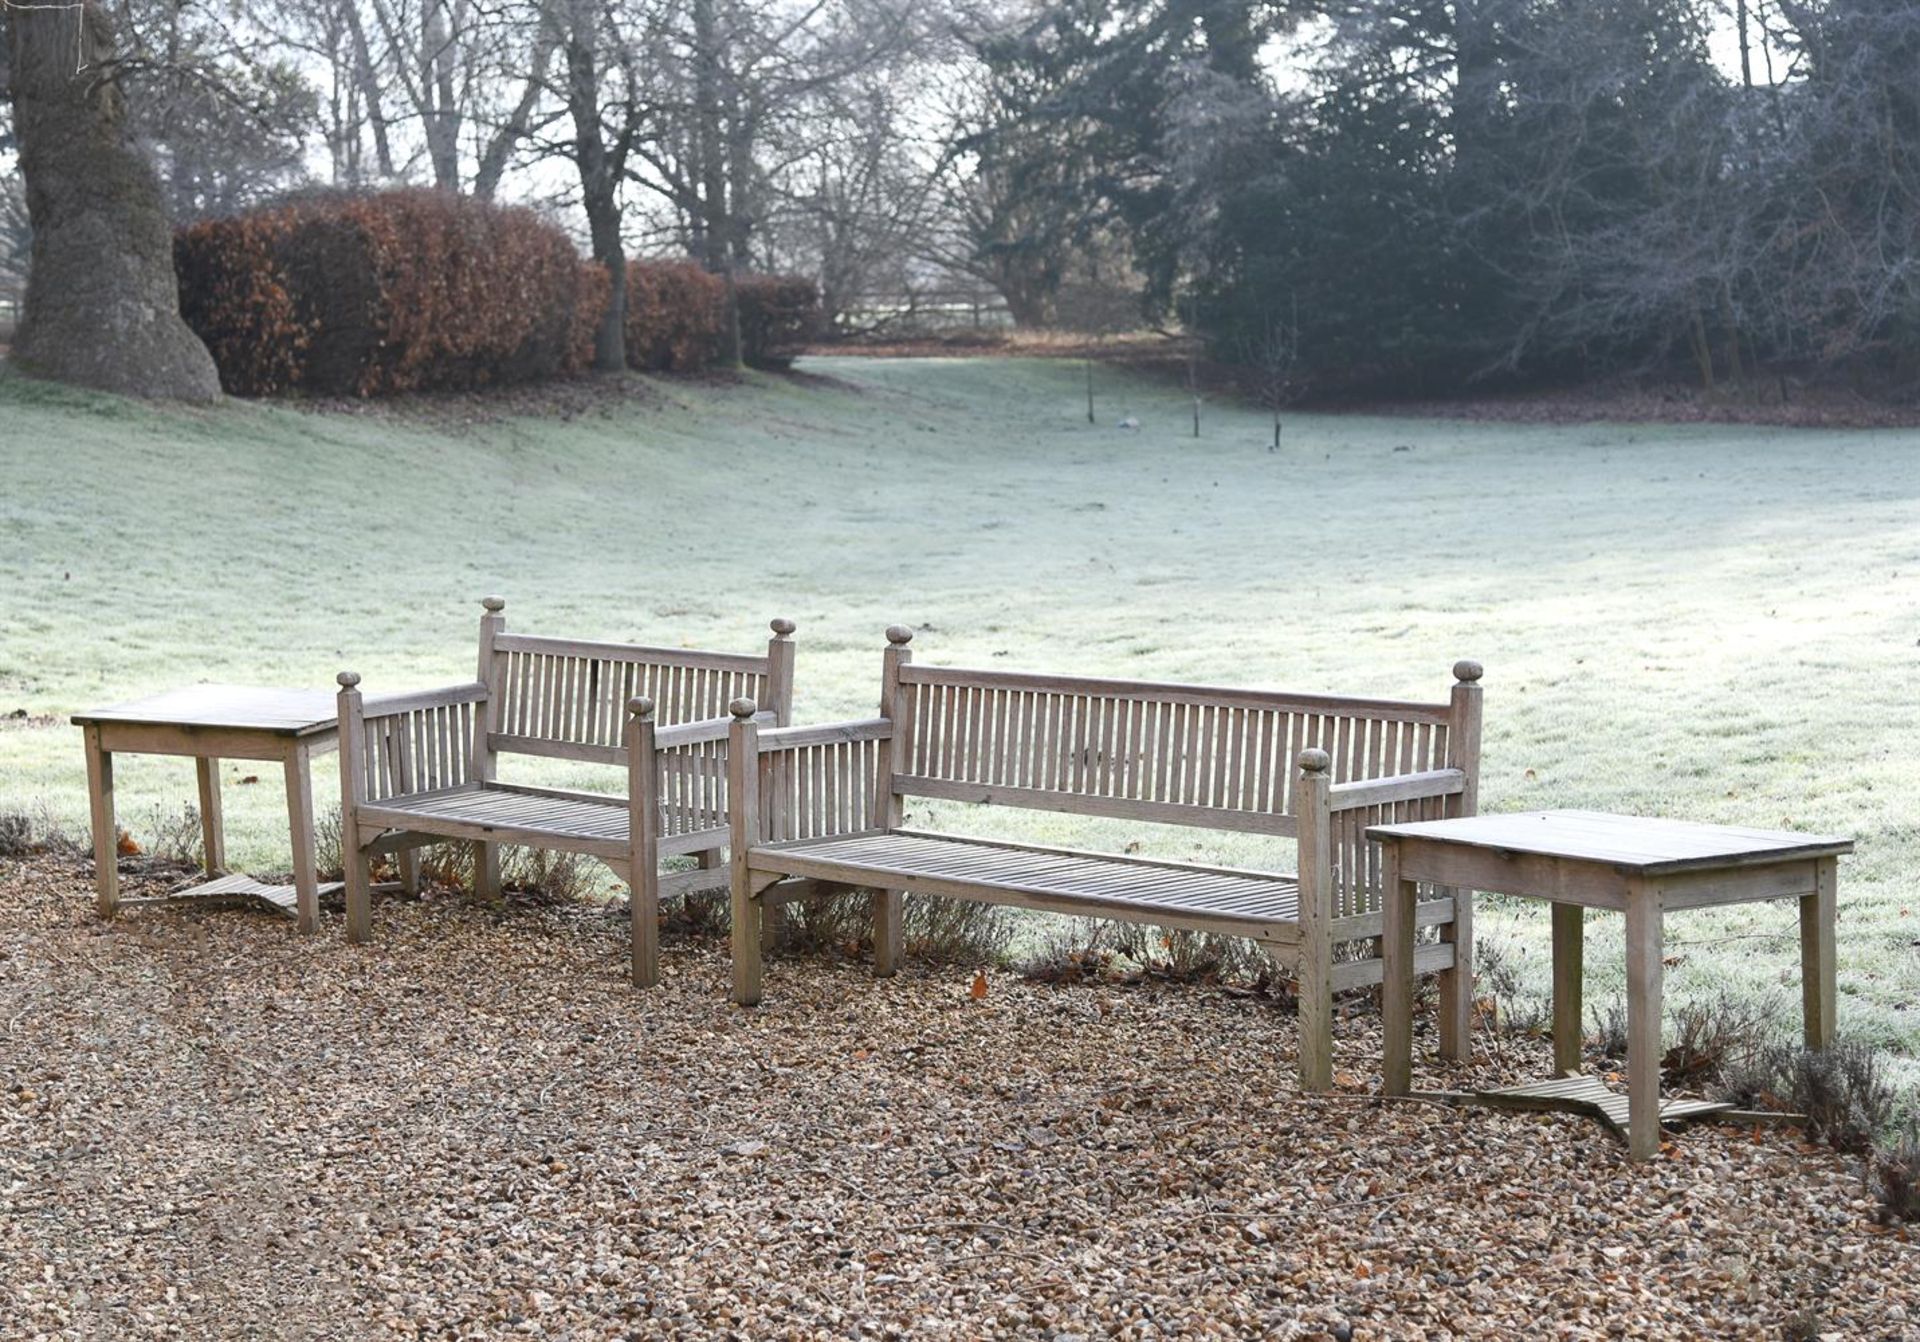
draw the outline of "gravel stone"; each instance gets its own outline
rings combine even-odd
[[[59,856],[0,861],[0,1337],[15,1338],[1335,1339],[1920,1337],[1910,1320],[1920,1255],[1905,1237],[1875,1227],[1860,1165],[1778,1128],[1693,1127],[1639,1168],[1590,1121],[1375,1100],[1376,1018],[1357,1008],[1338,1026],[1338,1094],[1309,1098],[1294,1088],[1294,1019],[1261,998],[1159,984],[1038,986],[990,969],[985,999],[972,998],[973,970],[913,970],[880,982],[856,962],[773,960],[761,1009],[730,1006],[724,945],[669,940],[657,992],[627,987],[624,920],[587,906],[479,908],[447,895],[378,905],[372,946],[346,947],[337,917],[311,938],[245,913],[143,909],[97,923],[85,863]],[[1494,1063],[1440,1070],[1424,1047],[1427,1086],[1507,1081]],[[1545,1075],[1544,1050],[1507,1044],[1507,1066]]]

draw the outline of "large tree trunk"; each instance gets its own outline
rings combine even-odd
[[[124,394],[203,401],[216,400],[221,392],[213,358],[180,318],[170,228],[155,175],[131,142],[123,97],[114,81],[113,29],[93,0],[80,9],[6,7],[16,134],[32,229],[32,259],[23,317],[12,354],[17,363],[34,374]]]
[[[588,218],[593,257],[607,269],[610,282],[609,301],[596,335],[594,369],[603,372],[623,372],[627,365],[625,338],[627,291],[618,172],[610,157],[601,128],[598,73],[591,14],[582,3],[572,6],[573,25],[567,45],[569,111],[576,130],[576,160],[581,183],[583,208]]]

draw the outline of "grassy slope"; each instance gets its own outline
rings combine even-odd
[[[921,659],[1442,698],[1458,655],[1487,663],[1486,807],[1576,805],[1855,833],[1862,849],[1842,872],[1842,1028],[1912,1053],[1920,1038],[1920,923],[1911,873],[1919,864],[1920,474],[1914,434],[1709,427],[1539,427],[1297,415],[1282,453],[1268,454],[1260,415],[1210,406],[1205,438],[1190,439],[1181,397],[1141,383],[1109,388],[1099,428],[1085,424],[1078,368],[1037,362],[818,360],[843,388],[760,380],[743,389],[660,385],[650,407],[460,430],[235,403],[205,412],[156,411],[0,378],[0,705],[50,716],[196,679],[323,685],[350,664],[377,690],[468,677],[477,596],[502,591],[516,628],[754,649],[774,613],[799,620],[801,718],[867,712],[875,693],[882,626],[912,622]],[[1677,998],[1729,983],[1796,1008],[1790,911],[1770,908],[1690,917],[1670,928],[1685,963],[1670,981]],[[64,723],[0,727],[0,806],[85,823],[78,734]],[[227,791],[235,859],[284,866],[280,794],[271,781]],[[133,828],[192,794],[184,761],[126,760],[121,818]],[[1514,940],[1531,981],[1545,977],[1541,911],[1493,908],[1487,921]],[[1592,935],[1590,998],[1603,998],[1622,978],[1611,925]],[[1201,835],[1199,850],[1234,862],[1262,859],[1251,839]],[[1120,836],[1062,816],[1035,830],[1098,844]],[[1107,427],[1125,412],[1144,421],[1138,434]]]

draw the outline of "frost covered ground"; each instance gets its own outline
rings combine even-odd
[[[1920,434],[1701,426],[1523,426],[1359,416],[1292,416],[1277,454],[1261,412],[1210,404],[1199,440],[1174,389],[1101,371],[1099,426],[1086,424],[1081,367],[1056,361],[810,360],[802,379],[642,386],[634,396],[553,415],[464,422],[462,406],[343,414],[235,403],[207,411],[151,410],[0,378],[0,716],[0,792],[0,808],[84,828],[83,770],[70,711],[200,679],[326,687],[348,665],[375,691],[469,678],[479,595],[500,592],[518,629],[753,650],[774,614],[798,620],[800,718],[867,713],[876,692],[882,627],[909,622],[921,660],[1440,698],[1461,655],[1486,663],[1485,808],[1584,806],[1854,834],[1860,853],[1841,868],[1841,1030],[1912,1057],[1920,1035],[1920,521]],[[1670,927],[1672,1001],[1722,990],[1797,1011],[1793,915],[1785,906],[1694,915]],[[231,766],[226,789],[231,858],[260,868],[286,866],[280,790]],[[1242,836],[1148,835],[1060,816],[1035,831],[1093,846],[1131,840],[1233,862],[1285,861]],[[185,762],[132,758],[120,767],[120,817],[135,832],[192,797]],[[1545,910],[1488,905],[1481,924],[1536,989],[1545,983]],[[1604,1004],[1623,978],[1610,925],[1589,937],[1589,1001]]]

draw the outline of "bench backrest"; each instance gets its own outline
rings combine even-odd
[[[480,631],[479,678],[489,688],[484,737],[477,751],[484,756],[508,752],[624,765],[628,700],[640,695],[654,701],[654,721],[660,728],[727,717],[731,699],[751,697],[784,725],[790,720],[793,688],[793,622],[776,618],[765,656],[552,638],[507,633],[501,599],[487,598]]]
[[[895,702],[891,788],[899,794],[1281,835],[1295,835],[1296,760],[1303,749],[1319,748],[1331,755],[1333,783],[1447,768],[1453,709],[1449,703],[1416,703],[1198,686],[914,665],[901,656]]]

